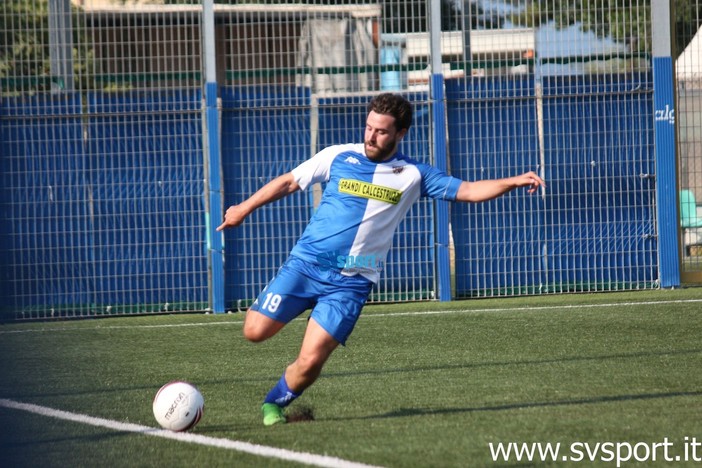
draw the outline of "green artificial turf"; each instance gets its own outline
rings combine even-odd
[[[291,406],[312,410],[316,420],[264,428],[259,411],[263,397],[298,351],[306,320],[295,320],[277,336],[262,344],[247,343],[241,336],[242,315],[168,315],[0,325],[0,398],[121,422],[156,427],[150,405],[157,388],[171,380],[187,380],[198,386],[205,397],[205,415],[192,434],[332,457],[358,463],[396,467],[545,466],[698,466],[702,453],[695,441],[702,441],[702,289],[573,295],[368,306],[346,346],[335,351],[319,381]],[[0,406],[0,466],[212,467],[225,466],[300,466],[297,462],[217,447],[159,438],[45,416]],[[494,460],[491,448],[514,442],[526,448],[560,444],[557,456],[517,460],[515,454]]]

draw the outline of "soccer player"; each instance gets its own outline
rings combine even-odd
[[[298,357],[286,368],[277,384],[270,390],[262,406],[263,422],[266,426],[286,422],[284,409],[317,379],[326,361],[339,344],[345,344],[378,277],[396,228],[414,202],[422,196],[460,202],[481,202],[498,197],[518,187],[528,187],[528,193],[535,193],[545,183],[535,172],[529,172],[509,178],[468,182],[452,177],[429,165],[414,161],[396,150],[412,124],[412,105],[401,95],[387,93],[376,96],[368,103],[364,143],[330,146],[290,171],[272,180],[240,204],[229,207],[218,231],[239,225],[257,208],[321,182],[327,183],[319,206],[286,261],[246,313],[243,331],[245,338],[253,342],[261,342],[275,335],[289,322],[308,309],[312,309]]]

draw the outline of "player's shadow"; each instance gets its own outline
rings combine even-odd
[[[494,412],[549,407],[594,404],[627,401],[647,400],[682,397],[695,397],[702,396],[702,391],[691,391],[687,392],[670,392],[616,395],[577,399],[572,399],[538,402],[524,402],[490,406],[485,406],[442,408],[403,408],[380,414],[355,417],[329,418],[319,418],[325,420],[367,420],[421,416],[466,413]]]
[[[355,371],[333,372],[325,372],[319,378],[351,377],[366,375],[384,375],[396,373],[411,373],[427,371],[469,369],[510,366],[556,364],[574,362],[602,361],[613,359],[633,359],[645,357],[674,356],[694,354],[698,354],[702,353],[702,349],[687,349],[689,350],[665,351],[646,351],[630,353],[622,353],[606,355],[586,356],[575,356],[555,358],[525,360],[466,363],[432,366],[422,366],[388,369],[372,369]]]
[[[687,392],[668,392],[601,396],[586,398],[536,402],[520,402],[501,405],[445,408],[401,408],[382,414],[343,418],[337,418],[340,420],[397,418],[402,417],[432,415],[505,411],[534,408],[592,404],[612,402],[646,400],[692,396],[702,396],[702,391],[691,391]],[[688,349],[690,350],[640,352],[593,356],[577,356],[558,358],[511,361],[484,362],[437,366],[421,366],[404,368],[331,373],[323,374],[327,378],[400,373],[409,373],[438,370],[447,370],[510,366],[533,365],[589,361],[599,361],[613,359],[633,359],[645,357],[670,356],[676,356],[702,353],[702,349]],[[319,418],[322,419],[335,420],[335,418]]]

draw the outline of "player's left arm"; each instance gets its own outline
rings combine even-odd
[[[230,206],[225,213],[224,221],[216,230],[221,231],[229,227],[239,226],[249,215],[262,206],[285,197],[299,190],[300,187],[292,173],[288,172],[270,181],[247,199],[240,204]]]
[[[455,201],[464,202],[481,202],[490,200],[498,197],[516,188],[524,187],[528,187],[528,193],[535,193],[540,187],[545,186],[544,182],[535,172],[531,171],[520,175],[506,178],[485,180],[470,182],[464,181],[460,184]]]

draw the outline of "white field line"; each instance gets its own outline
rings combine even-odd
[[[0,330],[0,335],[4,334],[27,333],[43,332],[64,331],[80,331],[84,330],[88,331],[103,330],[135,329],[164,328],[196,327],[205,326],[230,325],[239,325],[243,324],[243,320],[237,320],[225,322],[205,322],[195,323],[173,324],[143,325],[133,325],[103,326],[99,325],[92,327],[58,327],[36,328],[9,330]],[[125,318],[123,317],[115,317],[118,318]]]
[[[37,405],[18,402],[6,399],[0,399],[0,407],[24,411],[40,415],[123,432],[129,432],[207,446],[238,451],[258,456],[296,462],[308,465],[333,468],[339,467],[346,468],[368,468],[373,466],[329,456],[294,451],[222,438],[217,438],[184,432],[178,433],[135,424],[127,423],[59,410]]]
[[[608,308],[610,307],[652,305],[680,304],[689,303],[701,303],[702,299],[690,299],[686,300],[674,300],[652,301],[591,304],[548,306],[530,306],[499,308],[471,309],[442,310],[432,311],[416,311],[360,315],[363,317],[370,318],[377,317],[402,316],[425,315],[442,315],[456,313],[474,313],[497,312],[528,311],[559,310]]]
[[[361,314],[361,318],[385,318],[390,317],[440,315],[472,313],[511,312],[522,312],[556,310],[592,309],[618,307],[633,307],[651,305],[702,303],[702,299],[687,299],[683,300],[671,300],[590,304],[563,305],[553,306],[528,306],[497,308],[440,310],[396,312]],[[243,325],[243,320],[238,319],[233,321],[219,322],[208,322],[176,324],[142,325],[97,326],[93,327],[56,327],[0,330],[0,335],[7,334],[64,331],[82,331],[130,329],[168,328],[228,325]],[[300,318],[296,320],[306,320],[306,318]]]

